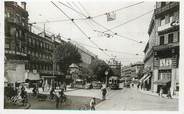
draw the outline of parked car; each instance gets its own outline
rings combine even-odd
[[[85,86],[85,89],[92,89],[93,87],[91,83],[87,83]]]
[[[100,82],[94,82],[92,83],[93,87],[93,88],[97,89],[101,89],[102,87],[102,83]]]

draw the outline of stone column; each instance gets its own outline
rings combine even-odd
[[[158,79],[158,69],[154,69],[153,72],[153,82],[157,81]],[[156,94],[157,90],[157,84],[153,84],[152,87],[153,85],[153,92],[155,92]]]
[[[175,89],[176,91],[176,83],[177,69],[176,68],[172,68],[171,75],[171,85],[170,92],[171,90],[171,95],[173,95],[174,91]]]

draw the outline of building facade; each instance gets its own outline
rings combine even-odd
[[[32,32],[31,29],[31,24],[28,23],[28,13],[26,10],[26,4],[25,2],[21,2],[21,6],[20,6],[15,2],[8,1],[6,2],[5,3],[5,72],[7,80],[12,83],[19,82],[25,82],[26,79],[31,80],[36,80],[45,79],[48,81],[47,82],[51,83],[51,80],[55,80],[57,76],[58,77],[62,77],[63,74],[61,72],[59,66],[56,61],[53,60],[53,53],[57,46],[65,42],[63,41],[58,41],[59,38],[55,36],[50,36],[45,33],[41,34],[37,34]]]
[[[169,90],[170,90],[172,94],[174,94],[178,92],[179,88],[179,75],[178,71],[179,59],[179,2],[156,2],[156,7],[153,14],[149,27],[148,32],[149,36],[149,40],[146,46],[144,51],[145,55],[144,62],[145,76],[144,78],[151,81],[151,91],[155,92],[159,92],[161,88],[163,89],[165,94],[167,94]]]
[[[144,64],[142,62],[138,62],[134,64],[128,66],[122,67],[121,72],[121,79],[125,81],[126,82],[131,82],[129,83],[133,82],[134,84],[134,80],[136,84],[139,77],[139,73],[143,71]]]
[[[116,58],[111,58],[108,62],[108,64],[111,69],[113,73],[113,75],[120,77],[121,75],[121,62],[116,60],[114,59]]]
[[[26,4],[25,2],[21,2],[21,6],[20,6],[15,2],[5,2],[5,73],[7,80],[12,83],[16,82],[22,82],[24,81],[25,65],[26,61],[27,63],[27,35],[26,31],[28,30],[28,13],[26,10]]]

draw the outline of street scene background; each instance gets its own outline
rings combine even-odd
[[[4,55],[4,109],[40,109],[49,110],[53,109],[58,110],[112,110],[135,111],[178,111],[179,81],[179,61],[180,55],[179,51],[180,33],[179,10],[180,2],[145,2],[147,1],[121,2],[88,2],[76,1],[78,2],[48,1],[42,2],[24,1],[20,2],[14,1],[4,1],[4,36],[5,40]]]

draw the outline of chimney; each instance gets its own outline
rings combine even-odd
[[[25,11],[26,9],[26,2],[21,2],[21,6]]]

